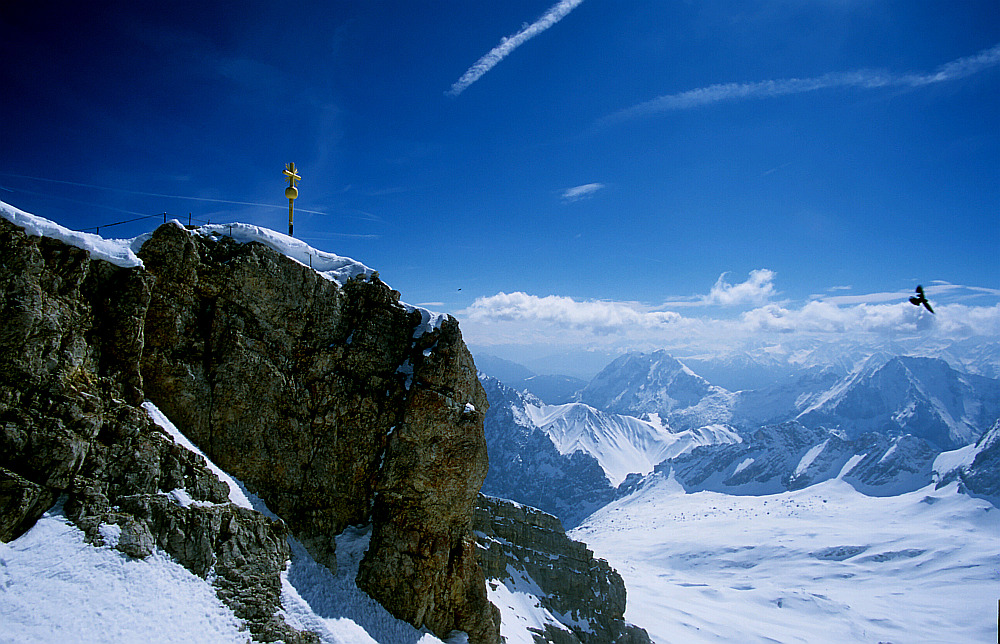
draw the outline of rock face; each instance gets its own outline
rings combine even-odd
[[[118,525],[117,549],[133,557],[146,556],[157,545],[201,577],[214,568],[217,592],[259,641],[316,642],[315,635],[290,629],[279,615],[280,577],[288,555],[285,525],[228,503],[228,488],[209,471],[202,458],[175,445],[137,404],[143,399],[139,360],[143,345],[143,322],[150,295],[150,277],[138,269],[123,269],[90,258],[87,252],[48,239],[26,236],[21,229],[0,218],[0,286],[4,293],[0,339],[0,539],[7,541],[25,532],[60,496],[66,495],[65,511],[93,541],[102,539],[100,525]]]
[[[198,574],[215,566],[219,594],[246,619],[256,639],[298,641],[304,638],[274,617],[280,590],[278,575],[288,556],[285,525],[226,503],[225,488],[198,458],[176,447],[137,405],[149,398],[211,458],[262,497],[318,560],[334,565],[334,536],[351,524],[372,523],[372,539],[357,582],[393,614],[443,637],[455,630],[467,631],[473,643],[497,643],[500,619],[488,601],[471,531],[473,505],[488,466],[482,424],[487,402],[454,319],[428,330],[422,313],[399,304],[398,295],[371,275],[338,284],[261,244],[193,234],[172,223],[158,228],[139,252],[145,268],[121,269],[56,241],[31,237],[0,219],[0,282],[5,294],[0,342],[0,538],[11,539],[23,532],[64,492],[67,513],[96,540],[102,523],[121,527],[117,548],[138,557],[158,545]]]
[[[646,644],[650,641],[645,631],[624,621],[626,591],[621,577],[603,559],[595,559],[585,544],[568,539],[556,517],[536,509],[493,497],[479,496],[474,523],[480,550],[480,558],[489,584],[511,581],[513,572],[531,578],[542,592],[537,596],[541,605],[562,621],[563,629],[548,625],[545,632],[534,632],[536,642],[577,643],[592,644],[617,642],[623,644]]]
[[[496,642],[498,625],[487,599],[470,532],[473,502],[488,468],[482,421],[487,404],[472,361],[453,318],[421,335],[422,314],[399,305],[399,295],[374,277],[349,280],[342,288],[302,265],[262,245],[237,243],[226,237],[207,238],[170,225],[160,227],[138,253],[155,278],[146,323],[146,348],[141,366],[147,394],[216,463],[246,483],[281,516],[317,560],[335,567],[333,537],[350,525],[373,522],[373,537],[358,577],[358,585],[398,617],[443,637],[453,630],[467,631],[474,642]]]
[[[974,496],[988,500],[996,506],[1000,508],[1000,419],[975,443],[950,454],[958,457],[957,462],[947,459],[942,463],[935,462],[935,466],[943,465],[946,471],[938,471],[938,488],[958,479],[967,492]]]

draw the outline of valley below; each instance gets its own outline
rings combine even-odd
[[[1000,512],[990,504],[958,492],[956,482],[935,491],[934,486],[891,497],[867,497],[839,479],[796,491],[764,496],[738,496],[706,491],[687,493],[669,477],[660,477],[645,488],[603,507],[569,535],[586,543],[623,575],[628,592],[626,619],[646,629],[654,642],[990,642],[995,640],[997,590],[1000,585]]]

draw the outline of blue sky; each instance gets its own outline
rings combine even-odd
[[[546,352],[666,347],[800,334],[922,333],[945,339],[1000,334],[1000,5],[995,0],[948,2],[850,0],[682,1],[565,0],[466,2],[141,3],[24,3],[0,9],[3,144],[0,148],[0,200],[74,228],[103,226],[102,235],[130,237],[150,229],[153,219],[107,228],[114,222],[162,212],[214,222],[245,221],[284,231],[288,219],[281,170],[291,160],[301,169],[295,236],[374,267],[407,301],[454,313],[476,349],[523,361]],[[917,283],[925,284],[940,313],[932,320],[904,301]]]

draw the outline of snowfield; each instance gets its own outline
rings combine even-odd
[[[784,643],[851,642],[995,642],[997,637],[997,602],[1000,597],[1000,509],[958,492],[956,483],[935,491],[932,486],[895,497],[866,497],[844,481],[832,480],[798,491],[766,496],[736,496],[710,492],[686,494],[674,480],[662,478],[596,512],[569,536],[585,542],[623,576],[628,590],[627,620],[646,629],[655,642],[780,642]]]

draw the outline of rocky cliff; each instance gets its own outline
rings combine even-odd
[[[596,559],[586,545],[568,538],[557,518],[540,510],[498,498],[480,496],[476,508],[474,525],[480,549],[480,559],[489,584],[495,588],[500,584],[507,584],[521,592],[534,592],[542,608],[546,609],[554,619],[541,628],[532,630],[536,642],[554,642],[558,644],[616,642],[620,644],[648,644],[650,640],[644,630],[625,622],[626,591],[621,577],[602,559]]]
[[[280,572],[287,558],[287,529],[297,535],[317,559],[333,566],[334,536],[351,524],[372,523],[372,539],[358,575],[358,584],[398,617],[443,637],[455,630],[468,631],[471,642],[498,642],[499,617],[488,601],[471,531],[473,504],[488,467],[482,425],[486,400],[454,319],[430,327],[423,312],[400,305],[397,294],[368,272],[338,283],[259,243],[237,243],[227,236],[192,233],[173,223],[159,227],[138,252],[145,266],[118,267],[58,241],[32,236],[0,219],[0,285],[4,292],[0,349],[0,539],[9,540],[24,532],[60,495],[67,495],[66,513],[94,539],[101,539],[100,525],[119,525],[118,549],[139,557],[159,546],[199,575],[214,569],[216,589],[259,640],[308,641],[313,636],[290,629],[279,616]],[[144,398],[153,401],[210,457],[264,499],[284,523],[226,503],[226,489],[197,456],[178,447],[138,406]]]
[[[153,423],[141,406],[142,384],[138,358],[142,354],[144,318],[152,281],[147,273],[92,260],[87,252],[46,238],[28,237],[23,231],[0,218],[0,286],[3,292],[0,335],[0,540],[9,541],[25,531],[62,495],[66,513],[94,542],[117,533],[116,548],[133,557],[144,557],[158,546],[201,577],[213,570],[217,592],[259,641],[307,642],[316,638],[288,627],[280,616],[280,573],[289,555],[285,525],[227,502],[228,489],[206,466],[203,459],[177,445]],[[179,490],[188,503],[177,503],[165,493]]]

